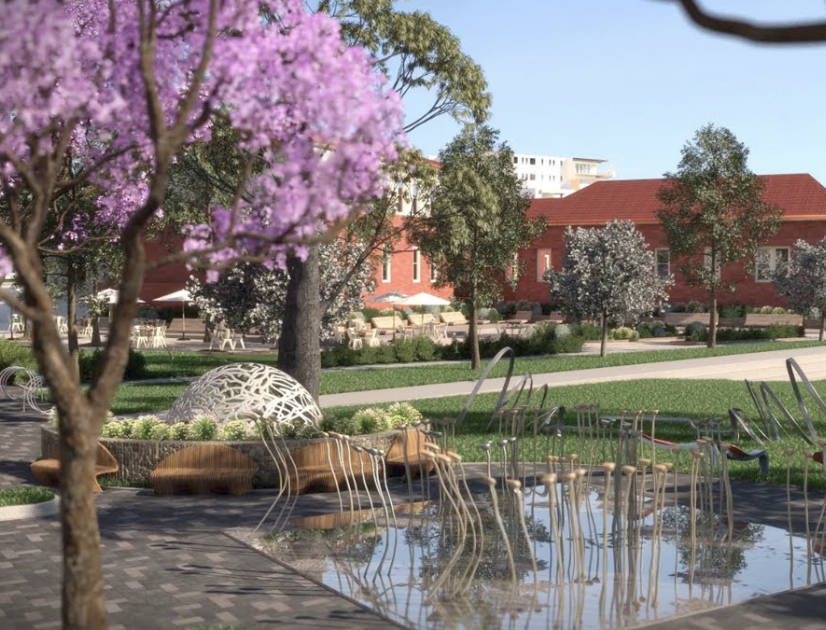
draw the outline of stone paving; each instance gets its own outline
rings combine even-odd
[[[212,496],[155,497],[147,490],[109,488],[98,499],[109,624],[111,629],[202,628],[215,623],[241,628],[389,628],[394,624],[267,558],[224,532],[253,525],[271,501],[271,491],[258,491],[242,497]],[[53,517],[5,522],[0,527],[0,628],[7,630],[58,628],[61,560],[59,522]],[[737,627],[783,628],[802,630],[826,627],[826,583],[802,589],[759,598],[741,604],[658,623],[647,627],[663,630],[712,630]],[[28,463],[38,455],[40,419],[20,412],[16,404],[0,402],[0,487],[29,482]],[[737,517],[785,528],[787,519],[784,487],[734,482]],[[295,514],[324,513],[334,504],[334,495],[307,495],[299,499]],[[793,529],[799,533],[803,530],[801,492],[793,492]],[[819,502],[812,497],[811,521],[817,518]],[[481,474],[483,465],[469,465],[470,473]]]

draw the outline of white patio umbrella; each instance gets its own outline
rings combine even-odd
[[[118,301],[119,293],[117,289],[112,288],[108,288],[100,291],[93,296],[97,299],[106,299],[109,305],[115,305]],[[145,303],[143,300],[139,299],[138,298],[137,303]]]
[[[398,302],[399,304],[411,306],[437,306],[450,305],[449,301],[434,295],[425,292],[421,292],[405,298]],[[424,312],[421,315],[421,325],[423,325],[424,319]]]
[[[192,301],[191,294],[184,288],[163,296],[154,299],[153,302],[182,302],[182,334],[179,340],[186,340],[185,311],[186,303]]]
[[[395,341],[396,330],[395,327],[395,304],[400,303],[409,296],[406,294],[400,292],[392,291],[371,298],[367,301],[374,303],[389,303],[394,306],[392,307],[393,321],[393,331],[392,336]]]

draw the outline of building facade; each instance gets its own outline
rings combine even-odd
[[[614,174],[605,160],[593,158],[563,157],[550,155],[514,153],[514,169],[523,184],[523,188],[531,198],[562,198],[597,181],[614,178]]]
[[[550,287],[544,279],[545,270],[562,268],[564,252],[563,235],[567,227],[600,227],[615,219],[633,221],[655,254],[656,269],[661,275],[674,274],[674,284],[669,291],[671,304],[707,300],[707,294],[702,288],[689,286],[672,255],[663,229],[656,214],[662,206],[656,195],[665,180],[660,179],[618,180],[597,182],[565,198],[534,199],[528,213],[545,218],[547,227],[544,233],[520,253],[521,273],[515,289],[506,288],[506,299],[550,303]],[[777,232],[760,250],[754,270],[748,271],[741,262],[724,265],[722,272],[724,283],[735,287],[734,291],[722,291],[718,301],[722,304],[784,305],[783,299],[776,295],[770,279],[774,269],[788,261],[795,241],[799,239],[814,243],[826,236],[826,189],[810,175],[806,174],[760,176],[765,183],[764,200],[783,209],[782,222]],[[688,260],[688,264],[704,264],[701,256],[696,260]]]

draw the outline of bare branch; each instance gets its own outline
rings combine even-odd
[[[699,7],[695,0],[678,0],[686,13],[694,23],[708,30],[735,36],[752,41],[766,43],[813,43],[826,41],[826,22],[817,22],[787,25],[770,25],[762,26],[748,21],[714,16],[707,13]]]

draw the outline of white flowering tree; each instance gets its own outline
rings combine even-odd
[[[282,322],[287,309],[289,275],[282,269],[267,269],[263,264],[241,264],[222,273],[215,283],[202,283],[193,278],[188,285],[199,308],[212,322],[225,321],[229,327],[245,332],[253,328],[257,329],[268,343],[274,343],[280,335]],[[321,340],[330,340],[334,335],[336,324],[347,320],[349,313],[363,307],[363,293],[370,293],[374,288],[374,274],[369,259],[363,258],[364,244],[338,239],[319,247],[321,319]]]
[[[560,302],[560,307],[572,320],[599,320],[602,328],[600,355],[604,357],[609,322],[623,323],[635,321],[642,315],[655,309],[667,296],[666,288],[671,282],[671,278],[660,278],[656,271],[654,256],[643,236],[630,221],[611,221],[601,228],[567,228],[564,235],[565,253],[561,272],[549,271],[545,277],[550,281],[552,298]]]
[[[792,254],[792,259],[787,269],[779,270],[773,280],[775,289],[778,294],[786,298],[791,308],[805,316],[812,310],[817,309],[820,321],[819,332],[819,340],[823,341],[826,322],[826,237],[817,243],[811,244],[801,239],[795,243]]]

